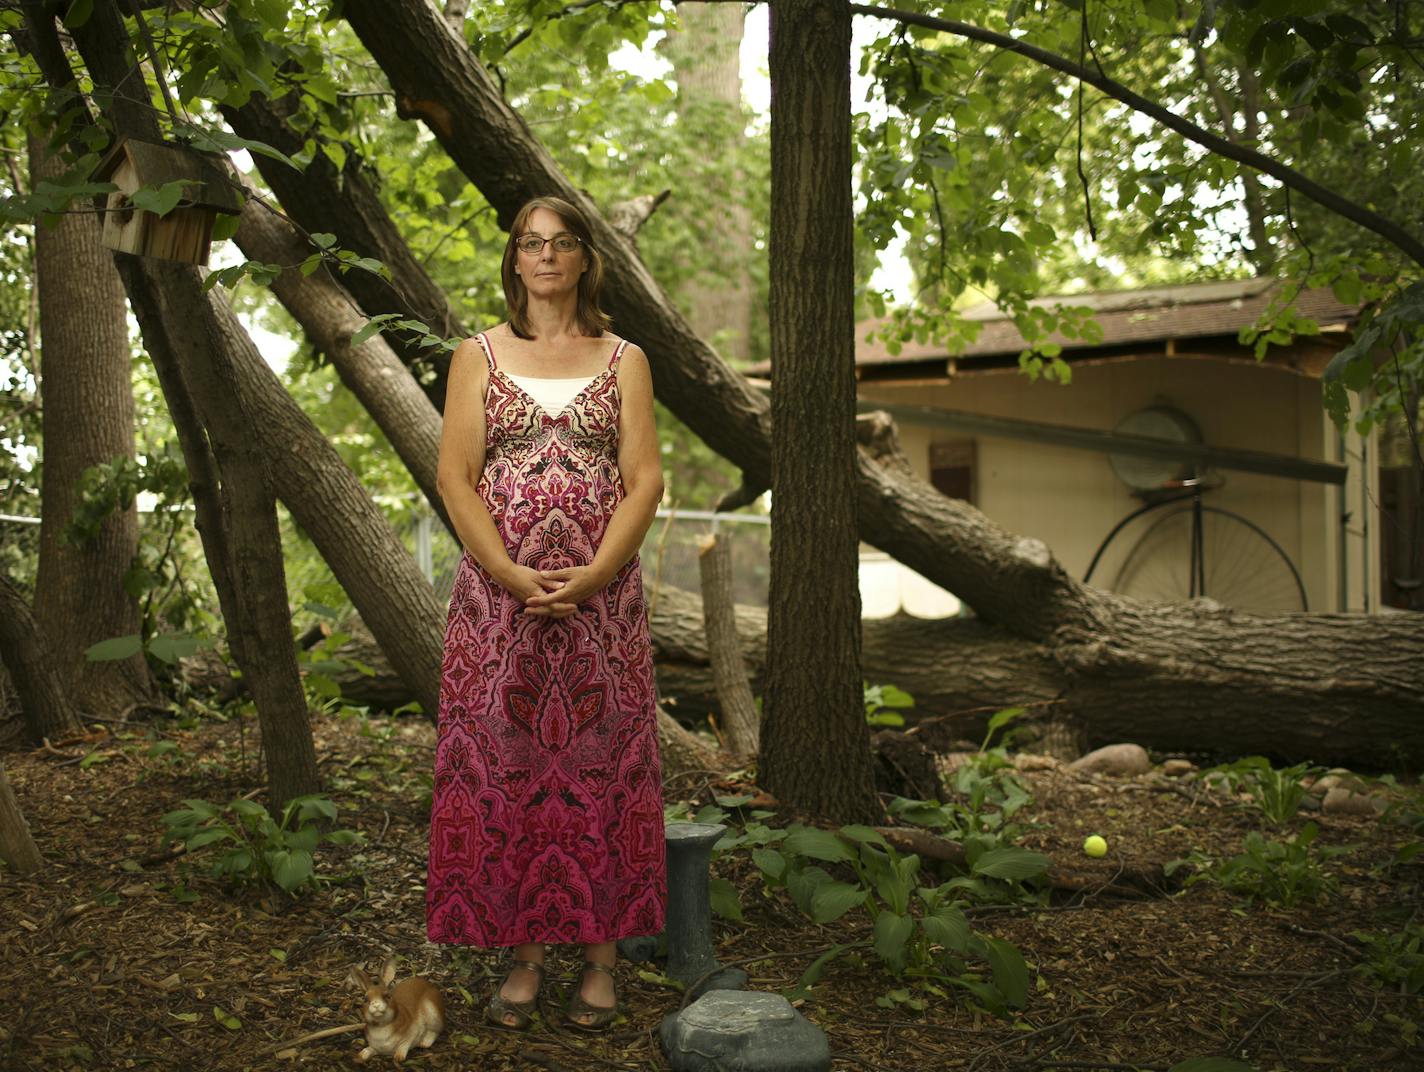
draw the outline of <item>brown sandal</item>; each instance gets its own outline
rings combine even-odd
[[[618,1014],[619,1008],[615,989],[615,998],[614,1005],[610,1007],[589,1005],[580,994],[584,973],[580,973],[579,985],[568,1002],[565,1011],[565,1018],[569,1025],[583,1031],[602,1031],[612,1023]],[[586,959],[583,966],[583,972],[590,970],[600,971],[608,975],[611,980],[615,978],[613,970],[609,966]],[[585,1016],[592,1017],[586,1021],[580,1021],[575,1017]]]
[[[521,1031],[528,1028],[536,1010],[545,974],[544,964],[527,960],[515,959],[511,971],[520,968],[534,972],[538,980],[534,996],[526,1000],[518,1001],[503,998],[500,992],[508,978],[508,974],[495,990],[485,1009],[485,1018],[490,1024],[510,1030]],[[514,1023],[505,1022],[506,1015],[514,1017]]]

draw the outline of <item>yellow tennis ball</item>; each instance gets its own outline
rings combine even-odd
[[[1085,854],[1091,857],[1101,857],[1105,855],[1107,851],[1107,843],[1104,838],[1098,835],[1089,835],[1083,843],[1083,850]]]

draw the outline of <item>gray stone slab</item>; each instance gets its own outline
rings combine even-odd
[[[831,1061],[827,1035],[799,1014],[782,995],[759,992],[718,990],[710,991],[681,1011],[665,1017],[660,1030],[661,1043],[674,1072],[829,1072]]]

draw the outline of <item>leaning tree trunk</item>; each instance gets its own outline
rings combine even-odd
[[[854,285],[850,105],[851,12],[841,0],[779,0],[772,6],[770,44],[772,174],[770,332],[775,386],[772,392],[772,516],[767,680],[763,700],[758,782],[786,804],[841,823],[878,822],[884,815],[875,791],[862,687],[855,481]]]
[[[0,657],[8,671],[19,698],[26,731],[31,742],[37,744],[45,738],[56,738],[63,734],[78,731],[81,727],[77,716],[67,699],[44,633],[39,628],[25,598],[4,575],[0,575]]]
[[[90,467],[134,458],[134,411],[124,291],[107,250],[100,244],[100,225],[95,214],[65,214],[55,227],[36,226],[34,240],[43,369],[43,485],[41,539],[33,613],[54,654],[56,671],[71,701],[88,712],[116,713],[153,697],[154,683],[142,651],[123,659],[88,662],[84,651],[102,640],[141,633],[141,616],[137,601],[123,584],[139,546],[136,506],[115,507],[90,539],[70,540],[66,535],[78,498],[80,477]],[[60,176],[65,169],[61,158],[46,147],[46,136],[31,131],[29,145],[33,185]]]
[[[1220,608],[1174,604],[1144,611],[1135,602],[1094,591],[1068,577],[1041,542],[1008,534],[966,503],[948,498],[914,476],[877,465],[868,451],[857,457],[860,536],[957,596],[1027,647],[1048,646],[1060,672],[1060,688],[1081,691],[1088,701],[1131,679],[1171,693],[1173,703],[1192,710],[1188,726],[1162,728],[1173,739],[1232,735],[1239,727],[1210,708],[1219,695],[1214,668],[1233,656],[1231,623],[1242,619]],[[584,209],[609,270],[608,306],[623,329],[651,355],[657,397],[714,449],[741,467],[751,483],[768,484],[770,454],[767,403],[692,332],[658,289],[629,243],[566,178],[501,95],[494,80],[424,0],[347,0],[345,16],[393,84],[399,115],[424,120],[453,159],[490,200],[506,225],[525,199],[552,191]],[[1236,701],[1281,727],[1298,717],[1308,724],[1351,719],[1349,752],[1389,752],[1388,729],[1407,721],[1409,738],[1418,743],[1424,707],[1424,632],[1411,620],[1304,615],[1260,621],[1277,623],[1287,634],[1319,638],[1330,658],[1318,659],[1309,643],[1277,653],[1283,661],[1243,669],[1233,676]],[[1151,635],[1174,637],[1193,657],[1160,663],[1131,658],[1140,640],[1152,648]],[[1117,730],[1122,712],[1085,703],[1077,712],[1094,738]],[[1388,653],[1395,671],[1387,680],[1360,680],[1352,652],[1367,660]],[[1203,632],[1203,617],[1220,624]]]
[[[323,266],[308,276],[293,270],[282,271],[270,286],[273,293],[303,329],[314,347],[327,356],[345,386],[356,396],[390,442],[438,517],[457,540],[435,485],[441,426],[440,415],[381,334],[353,346],[352,338],[368,319],[350,296]],[[244,207],[235,239],[247,258],[267,263],[298,264],[313,251],[286,220],[252,199]]]
[[[190,425],[180,435],[201,514],[200,531],[222,605],[229,640],[259,712],[273,807],[320,788],[306,705],[292,643],[279,531],[266,465],[251,433],[255,425],[237,393],[232,357],[222,337],[216,295],[205,294],[196,267],[116,252],[113,256],[176,420],[198,416],[203,429]],[[96,89],[95,96],[118,135],[162,141],[156,117],[145,94],[115,92],[136,70],[123,20],[112,0],[98,0],[89,18],[70,28]],[[29,8],[26,13],[42,69],[56,90],[75,84],[49,16]],[[216,486],[204,482],[216,474]]]
[[[443,291],[433,281],[400,234],[353,150],[340,172],[326,156],[319,156],[302,172],[263,154],[253,156],[260,173],[289,215],[300,222],[308,233],[336,233],[341,245],[382,261],[392,272],[391,283],[370,272],[356,271],[343,275],[342,284],[367,314],[395,313],[421,321],[443,338],[464,337],[469,333]],[[223,115],[239,135],[264,142],[290,155],[300,152],[306,136],[290,127],[288,119],[299,104],[296,93],[276,101],[255,93],[241,108],[222,107]],[[443,411],[450,353],[418,348],[413,333],[387,329],[382,333],[392,351],[409,367],[431,372],[421,385],[435,407]]]
[[[0,859],[20,873],[27,874],[38,870],[43,862],[39,851],[4,772],[3,765],[0,765]]]

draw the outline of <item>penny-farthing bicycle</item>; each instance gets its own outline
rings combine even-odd
[[[1291,557],[1261,526],[1235,512],[1203,503],[1203,495],[1222,481],[1207,479],[1188,469],[1182,476],[1153,473],[1147,481],[1140,461],[1136,472],[1127,473],[1114,457],[1114,467],[1145,502],[1116,524],[1098,547],[1083,580],[1131,597],[1159,601],[1179,601],[1203,597],[1249,613],[1276,614],[1308,610],[1306,589]],[[1163,433],[1167,416],[1180,425],[1182,439],[1188,439],[1195,430],[1182,414],[1160,408],[1133,415],[1163,439],[1176,436]],[[1134,433],[1148,428],[1127,427]]]

